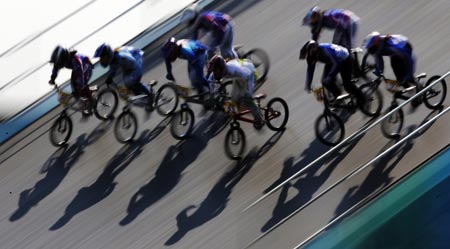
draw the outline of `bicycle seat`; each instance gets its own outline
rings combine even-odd
[[[89,86],[89,90],[92,91],[97,91],[98,90],[98,86],[96,85],[92,85],[94,86]]]
[[[425,73],[421,73],[417,75],[416,74],[416,79],[419,79],[424,78],[428,75]]]
[[[156,85],[158,82],[157,80],[150,80],[152,81],[148,82],[148,85],[152,87]]]
[[[347,93],[345,93],[340,95],[334,100],[339,101],[340,101],[344,99],[349,97],[350,95]]]
[[[267,95],[264,93],[260,93],[258,94],[257,94],[252,98],[258,100],[266,98]]]
[[[356,53],[354,52],[359,53],[363,52],[363,49],[359,47],[355,47],[357,48],[351,48],[350,52],[352,53]]]

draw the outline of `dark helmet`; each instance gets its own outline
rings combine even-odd
[[[209,62],[208,67],[208,75],[211,73],[213,73],[216,80],[220,80],[226,73],[226,63],[223,57],[219,55],[214,55]]]
[[[303,46],[300,51],[300,55],[299,59],[303,60],[304,59],[315,56],[315,52],[317,51],[318,45],[316,41],[312,40],[311,40],[307,42]]]
[[[69,64],[70,60],[69,51],[61,46],[58,45],[53,51],[50,59],[50,63],[53,63],[57,68],[61,68]]]
[[[176,39],[173,37],[171,37],[164,42],[161,48],[161,53],[163,57],[167,59],[168,58],[172,61],[174,61],[176,58],[176,51],[178,48],[178,44],[176,43]]]
[[[94,58],[100,58],[100,61],[101,65],[105,67],[109,65],[111,62],[112,61],[114,52],[110,45],[103,43],[97,48],[94,54]],[[106,61],[104,60],[107,59]],[[105,59],[102,59],[103,58]]]

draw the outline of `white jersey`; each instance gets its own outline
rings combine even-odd
[[[254,79],[254,71],[255,69],[253,64],[250,60],[246,59],[232,59],[226,63],[227,71],[226,78],[234,79],[233,83],[232,94],[232,99],[235,101],[247,94],[251,96],[253,95]]]

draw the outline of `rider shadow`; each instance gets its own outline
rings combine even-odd
[[[143,147],[157,137],[165,128],[168,124],[169,118],[166,118],[157,125],[152,131],[146,130],[142,132],[140,137],[134,142],[124,145],[108,163],[102,173],[92,185],[80,189],[77,194],[66,209],[63,216],[56,221],[54,225],[51,226],[49,230],[57,230],[65,225],[77,214],[93,206],[109,196],[114,190],[117,184],[114,179],[129,166],[143,151]]]
[[[276,226],[294,212],[304,208],[307,203],[313,198],[313,194],[316,193],[329,177],[336,167],[344,160],[348,153],[352,151],[362,137],[361,136],[344,147],[339,151],[325,158],[323,163],[313,165],[296,178],[295,182],[291,181],[282,186],[278,200],[273,212],[273,216],[265,223],[261,229],[262,232],[266,232]],[[281,178],[275,182],[282,182],[290,176],[303,168],[307,161],[311,161],[317,158],[317,156],[311,157],[305,156],[304,159],[294,164],[294,159],[291,157],[284,162],[283,170],[280,177]],[[291,186],[298,190],[297,195],[288,200],[288,192]],[[305,151],[316,151],[313,149],[319,147],[317,140],[316,140],[311,143],[311,147]],[[327,163],[328,163],[327,167],[321,171],[319,170]],[[321,153],[320,151],[314,153],[323,154],[326,149]],[[303,151],[303,154],[307,155],[309,154]],[[272,189],[276,184],[272,184]],[[271,187],[265,191],[270,191]]]
[[[165,245],[173,245],[179,241],[190,231],[200,226],[213,219],[223,212],[230,198],[233,189],[239,182],[250,170],[257,160],[263,156],[281,137],[285,131],[275,133],[260,149],[253,148],[242,160],[237,162],[231,170],[224,174],[220,180],[215,185],[204,200],[198,207],[195,205],[191,205],[187,207],[178,214],[176,218],[177,222],[178,230],[166,241]],[[192,214],[188,215],[189,211]]]
[[[392,171],[404,157],[413,147],[414,144],[410,140],[390,152],[372,164],[372,169],[360,186],[354,186],[349,189],[338,206],[335,211],[335,216],[330,220],[333,220],[353,206],[357,204],[365,198],[390,185],[394,178],[389,175]],[[389,142],[378,154],[382,153],[386,148],[392,146],[393,142]]]
[[[13,222],[23,217],[32,207],[37,206],[40,202],[54,191],[61,183],[68,173],[71,168],[83,154],[87,143],[86,134],[83,134],[78,137],[76,142],[70,146],[67,145],[55,151],[51,157],[46,162],[41,169],[40,174],[46,174],[45,177],[38,181],[32,188],[22,191],[19,198],[18,209],[10,216],[9,220]]]
[[[181,141],[177,144],[169,147],[159,167],[155,173],[154,178],[150,180],[147,184],[143,186],[132,196],[127,209],[127,215],[118,223],[122,226],[128,225],[130,223],[141,213],[159,200],[172,190],[178,183],[181,179],[183,171],[193,162],[195,161],[200,154],[206,147],[209,140],[218,132],[215,130],[220,128],[222,124],[215,125],[216,122],[210,122],[204,118],[196,128],[191,137],[186,140]]]

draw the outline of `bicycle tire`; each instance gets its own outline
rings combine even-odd
[[[365,84],[360,87],[360,90],[365,94],[368,101],[369,102],[364,105],[359,105],[360,110],[366,115],[370,117],[374,117],[379,115],[382,109],[383,105],[383,96],[380,90],[375,86],[369,83],[370,84]]]
[[[374,57],[370,54],[367,52],[365,52],[362,58],[361,65],[360,63],[361,75],[362,73],[361,77],[367,80],[369,79],[368,73],[369,73],[375,69],[375,61],[371,62],[369,59],[369,55],[370,56],[374,59]]]
[[[54,146],[59,147],[64,146],[70,138],[72,131],[73,126],[72,121],[67,115],[63,114],[57,118],[53,124],[50,129],[50,141]],[[57,134],[63,134],[62,140],[58,138]]]
[[[133,112],[129,111],[123,111],[118,117],[115,123],[114,130],[114,132],[116,139],[119,143],[127,143],[131,142],[134,138],[136,134],[138,129],[138,125],[136,116]],[[126,131],[129,135],[124,135],[121,131]]]
[[[444,79],[443,79],[438,83],[437,83],[432,87],[425,92],[424,95],[423,99],[425,106],[432,110],[441,108],[445,100],[447,92],[447,88],[446,83]],[[426,83],[425,88],[442,76],[437,75],[433,75],[435,76],[430,77]],[[437,96],[441,96],[437,100],[437,102],[431,102],[432,97],[433,98]],[[442,90],[437,90],[435,89],[439,88]]]
[[[315,132],[317,139],[324,144],[329,146],[333,146],[338,144],[344,139],[345,133],[345,128],[342,120],[334,113],[330,111],[325,111],[315,120]],[[321,128],[324,123],[324,129]],[[337,140],[332,138],[337,137]],[[335,133],[338,136],[334,136]]]
[[[190,108],[186,107],[187,108],[183,108],[174,114],[171,121],[171,127],[170,131],[172,136],[176,139],[181,140],[188,138],[191,135],[195,121],[195,117],[194,113]],[[177,129],[181,127],[185,128],[187,129],[181,132]]]
[[[101,120],[107,120],[113,117],[118,105],[118,97],[117,92],[109,88],[104,88],[106,89],[103,89],[98,93],[96,98],[95,103],[94,113],[97,118]],[[109,107],[105,113],[101,110],[103,106]],[[109,95],[111,101],[103,101],[105,100],[107,95]]]
[[[276,131],[280,131],[284,129],[288,121],[289,117],[289,109],[287,104],[285,100],[279,97],[275,97],[269,101],[267,105],[267,109],[264,116],[267,125],[271,130]],[[274,124],[273,121],[274,119],[272,115],[277,113],[278,112],[284,112],[284,116],[283,114],[281,114],[282,118],[281,123],[278,125]],[[276,110],[271,106],[277,105],[277,103],[280,103],[283,110]]]
[[[228,131],[225,138],[225,152],[228,158],[232,159],[233,160],[238,160],[243,157],[242,156],[245,150],[246,144],[246,140],[245,135],[242,129],[239,125],[231,125],[231,127]],[[233,146],[237,144],[237,151],[234,151]]]
[[[155,107],[158,113],[163,116],[167,116],[173,114],[176,109],[178,105],[179,99],[179,97],[172,83],[167,83],[163,85],[158,89],[158,90],[155,97]],[[172,96],[172,99],[168,98],[167,96]],[[173,103],[173,105],[168,105],[168,103]],[[161,108],[163,107],[169,107],[167,108]]]
[[[402,128],[404,121],[404,115],[402,109],[399,109],[399,110],[395,112],[381,122],[381,130],[384,137],[391,139],[398,139],[400,136],[400,132]],[[396,105],[391,105],[383,115],[384,116],[398,106]]]
[[[259,88],[265,80],[269,71],[270,67],[270,60],[268,55],[263,49],[259,48],[255,48],[250,50],[243,55],[243,58],[246,58],[252,61],[255,67],[256,73],[257,71],[257,76],[255,79],[255,84],[254,88],[255,90]]]

